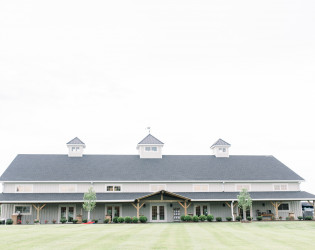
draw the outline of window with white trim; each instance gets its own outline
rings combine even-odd
[[[59,192],[62,193],[67,193],[76,192],[76,184],[59,184]]]
[[[193,191],[196,192],[205,192],[209,191],[209,185],[207,184],[193,184]]]
[[[288,189],[288,184],[274,184],[274,191],[287,191]]]
[[[31,215],[32,207],[31,205],[14,205],[14,212],[12,213],[16,214],[27,215]]]
[[[280,204],[280,206],[278,208],[279,211],[288,211],[289,209],[289,203],[284,203]]]
[[[150,191],[152,192],[156,192],[162,190],[166,190],[166,184],[151,184],[150,187]]]
[[[122,191],[121,185],[106,185],[106,191],[109,192],[118,192]]]
[[[33,192],[33,185],[31,184],[17,184],[15,187],[15,192],[18,193],[29,193]]]
[[[246,189],[248,191],[250,191],[250,184],[236,184],[236,191],[243,191],[241,190]]]

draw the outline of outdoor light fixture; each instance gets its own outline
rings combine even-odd
[[[223,203],[223,207],[225,207],[225,203]]]
[[[263,208],[265,205],[265,203],[262,203]]]
[[[172,207],[173,206],[171,202],[170,207]]]

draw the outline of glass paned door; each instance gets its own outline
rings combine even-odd
[[[156,222],[161,222],[165,221],[165,206],[163,205],[152,205],[151,210],[151,221]]]
[[[115,206],[114,213],[114,217],[119,217],[120,215],[120,207],[119,206]]]
[[[74,216],[74,207],[68,207],[68,222],[73,222]]]
[[[110,216],[112,221],[113,218],[112,217],[112,206],[107,206],[106,212],[106,216]]]
[[[152,221],[157,221],[158,217],[157,219],[158,212],[157,214],[157,206],[152,206]]]
[[[60,210],[61,211],[60,214],[60,219],[63,218],[67,218],[66,215],[67,217],[66,212],[67,208],[65,207],[61,207]]]

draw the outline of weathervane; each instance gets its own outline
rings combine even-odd
[[[151,127],[147,127],[146,129],[148,130],[149,134],[150,134]]]

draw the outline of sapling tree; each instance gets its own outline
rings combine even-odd
[[[84,202],[83,205],[83,209],[87,211],[88,213],[88,221],[90,221],[90,213],[96,206],[96,194],[93,188],[91,186],[86,194],[85,192],[83,198]]]
[[[243,220],[247,221],[246,220],[246,209],[251,207],[252,203],[252,200],[249,193],[248,194],[247,189],[242,189],[242,190],[238,196],[237,195],[238,201],[238,207],[242,209],[243,211]]]

